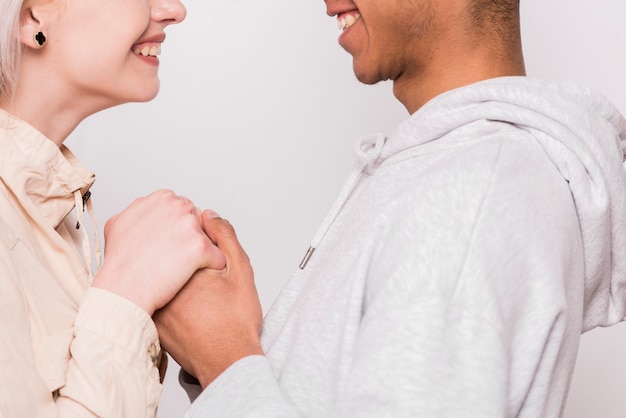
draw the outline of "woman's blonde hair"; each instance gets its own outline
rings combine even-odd
[[[0,99],[4,99],[11,96],[15,88],[20,59],[21,47],[19,32],[20,15],[23,3],[23,0],[0,0]]]

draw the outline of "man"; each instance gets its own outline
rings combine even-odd
[[[582,331],[622,321],[626,315],[626,177],[623,169],[626,122],[605,99],[579,86],[526,79],[520,39],[518,0],[326,0],[328,14],[337,18],[343,31],[338,41],[353,57],[354,73],[364,84],[393,79],[395,95],[412,115],[389,135],[375,135],[359,141],[356,168],[312,243],[310,250],[262,323],[251,267],[229,224],[208,212],[203,216],[204,229],[226,256],[227,268],[222,271],[201,270],[166,308],[154,317],[164,346],[189,374],[181,374],[183,381],[199,380],[188,417],[365,417],[561,417]]]

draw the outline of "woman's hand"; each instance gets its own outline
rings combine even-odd
[[[224,256],[202,229],[200,212],[189,199],[178,196],[170,190],[159,190],[145,197],[138,198],[122,212],[110,219],[105,226],[105,260],[92,285],[121,295],[135,303],[151,315],[158,309],[166,304],[184,285],[196,270],[204,268],[224,269],[225,265]]]

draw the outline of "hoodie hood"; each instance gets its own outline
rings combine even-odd
[[[626,143],[626,121],[615,107],[601,95],[589,89],[570,83],[549,82],[523,77],[508,77],[485,81],[447,92],[430,101],[389,135],[372,135],[357,142],[357,161],[341,194],[313,241],[308,257],[319,243],[353,189],[362,173],[372,172],[386,161],[404,157],[423,145],[440,138],[462,126],[484,119],[509,123],[530,133],[541,145],[569,185],[578,215],[584,251],[585,267],[583,332],[599,326],[610,326],[626,318],[626,173],[624,166]]]
[[[438,139],[458,127],[482,119],[488,119],[509,123],[529,132],[542,146],[569,185],[579,218],[585,258],[585,290],[583,332],[598,326],[609,326],[626,318],[626,174],[624,168],[626,141],[626,121],[609,101],[594,91],[574,84],[547,82],[533,79],[516,77],[490,80],[446,93],[433,100],[413,115],[411,124],[405,123],[390,135],[381,154],[382,161],[408,149]],[[415,133],[414,126],[428,127]],[[423,119],[422,123],[416,123],[416,119]]]

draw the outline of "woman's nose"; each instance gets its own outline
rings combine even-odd
[[[153,0],[152,5],[152,20],[159,22],[164,22],[168,24],[176,24],[182,22],[186,16],[186,9],[180,0]]]

